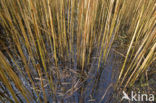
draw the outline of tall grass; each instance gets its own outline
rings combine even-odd
[[[128,43],[128,48],[122,68],[120,72],[119,79],[118,81],[121,86],[124,82],[124,87],[131,86],[135,83],[134,82],[138,79],[138,76],[147,70],[149,66],[155,59],[155,55],[156,41],[155,43],[156,37],[156,30],[155,25],[156,21],[155,10],[155,2],[151,0],[151,1],[148,2],[143,0],[141,1],[135,2],[131,5],[137,6],[137,9],[134,9],[132,12],[137,16],[132,17],[130,23],[130,28],[128,32],[129,34],[126,36],[131,35],[131,39],[129,45]]]
[[[93,59],[95,56],[98,66],[95,68],[97,72],[102,71],[101,64],[106,63],[114,41],[117,40],[124,35],[126,38],[125,50],[127,50],[118,79],[116,84],[119,89],[122,86],[127,87],[132,86],[142,73],[144,73],[156,58],[156,54],[155,50],[156,46],[156,1],[154,0],[80,0],[0,0],[0,25],[2,26],[0,44],[1,42],[0,61],[0,80],[3,86],[7,89],[7,93],[1,94],[2,100],[7,99],[8,101],[21,102],[24,100],[27,102],[47,102],[50,94],[55,102],[64,100],[58,100],[58,95],[66,96],[67,94],[71,95],[80,88],[81,90],[81,94],[83,94],[83,89],[81,86],[88,77],[88,74],[91,69],[91,63],[93,63]],[[64,84],[66,84],[66,79],[69,74],[71,86],[66,90]],[[128,30],[123,35],[123,30],[120,28],[124,28],[128,25],[129,26]],[[9,97],[13,97],[9,101]],[[120,48],[122,45],[118,45]],[[76,82],[74,82],[76,76]],[[2,92],[6,92],[4,89]]]

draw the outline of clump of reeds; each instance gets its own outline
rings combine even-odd
[[[132,86],[139,76],[147,70],[149,66],[156,58],[155,59],[156,41],[156,27],[155,29],[156,21],[156,15],[155,17],[156,11],[155,13],[156,6],[155,2],[151,0],[152,1],[137,0],[139,1],[134,1],[130,3],[130,10],[132,10],[128,13],[132,14],[130,18],[129,16],[127,19],[129,26],[129,28],[127,36],[131,37],[130,38],[128,45],[127,54],[126,52],[125,58],[119,77],[118,82],[120,85],[120,86],[124,84],[124,87],[131,86]],[[134,9],[135,8],[137,9]]]
[[[127,50],[121,70],[116,84],[120,88],[121,86],[128,87],[134,84],[141,74],[144,73],[156,58],[156,51],[155,53],[156,43],[156,1],[152,0],[146,1],[148,0],[0,0],[0,24],[5,32],[1,33],[1,38],[0,42],[2,47],[0,53],[0,81],[5,89],[0,90],[0,95],[2,99],[12,102],[21,102],[24,100],[27,102],[47,102],[50,94],[54,101],[58,101],[57,95],[66,96],[71,96],[76,91],[81,88],[81,95],[84,89],[80,86],[88,79],[88,74],[91,69],[91,64],[93,60],[93,56],[97,58],[98,67],[94,68],[98,72],[102,70],[101,63],[106,63],[109,54],[114,41],[117,40],[124,35],[127,39],[123,38],[126,42],[125,50]],[[122,29],[128,25],[129,26],[123,35]],[[71,84],[69,88],[64,86],[67,84],[66,80]],[[122,45],[118,45],[119,48]]]

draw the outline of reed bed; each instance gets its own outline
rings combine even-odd
[[[7,101],[12,103],[25,102],[31,103],[34,102],[50,102],[49,98],[52,98],[52,102],[59,102],[63,103],[66,102],[64,98],[68,99],[70,97],[76,92],[80,92],[79,103],[84,103],[83,99],[83,95],[85,88],[85,82],[90,78],[89,74],[93,68],[95,71],[95,88],[97,83],[99,75],[104,69],[102,65],[107,63],[108,59],[111,54],[112,48],[117,47],[117,53],[122,56],[123,59],[120,65],[122,67],[117,69],[118,73],[118,78],[113,86],[114,90],[131,88],[140,78],[140,76],[145,74],[156,59],[156,0],[0,0],[0,47],[0,81],[1,85],[0,94],[0,100],[3,102]],[[90,66],[94,63],[96,63],[94,67]],[[150,71],[155,72],[153,67]],[[91,93],[94,93],[94,87]],[[103,96],[99,102],[102,102]],[[125,48],[122,52],[121,48]],[[71,103],[74,101],[70,100]]]

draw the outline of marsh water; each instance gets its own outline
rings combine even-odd
[[[111,103],[113,94],[113,87],[117,79],[118,71],[120,65],[119,60],[121,57],[117,54],[111,49],[108,57],[106,62],[105,63],[101,62],[100,64],[100,68],[98,70],[98,57],[93,57],[89,67],[86,68],[88,68],[87,72],[86,70],[83,76],[77,68],[78,65],[76,59],[77,61],[76,55],[74,56],[75,60],[71,66],[71,63],[66,62],[64,63],[60,62],[59,64],[61,85],[58,83],[58,79],[54,79],[56,78],[56,69],[54,65],[53,66],[54,59],[50,60],[52,65],[48,65],[48,73],[49,75],[53,75],[53,81],[55,85],[56,94],[52,93],[55,92],[51,90],[47,80],[46,76],[43,76],[43,82],[48,103]],[[24,72],[23,76],[21,74],[17,72],[17,73],[27,90],[32,94],[34,101],[31,102],[34,103],[39,102],[39,100],[37,95],[29,80],[28,79],[27,74]],[[40,97],[42,102],[44,101],[43,93],[41,89],[40,79],[35,69],[31,63],[29,63],[29,67],[31,68],[32,77],[35,83],[39,97]],[[15,87],[14,83],[11,83],[13,89],[17,92],[17,96],[21,103],[26,103],[26,101],[24,98]],[[22,48],[24,53],[27,60],[30,58],[27,51],[24,45]],[[25,71],[21,60],[17,59],[16,63],[17,62],[23,72],[24,71]],[[10,60],[8,60],[14,68],[16,72],[17,67],[16,69],[14,62],[15,61]],[[13,99],[11,95],[8,93],[12,99]],[[49,54],[50,57],[53,54]],[[5,88],[3,85],[1,87]]]
[[[111,103],[112,98],[113,94],[113,86],[116,82],[118,73],[117,73],[119,66],[119,61],[120,56],[117,54],[112,50],[111,50],[106,63],[101,63],[99,69],[97,69],[98,67],[98,58],[94,57],[92,62],[89,67],[89,69],[84,76],[82,80],[81,76],[82,77],[79,70],[78,72],[76,65],[78,64],[73,64],[73,66],[70,66],[70,64],[62,65],[60,64],[59,69],[60,67],[61,81],[61,86],[58,82],[58,79],[55,79],[54,80],[56,90],[57,90],[55,95],[51,90],[46,77],[44,75],[43,77],[43,81],[46,95],[48,103]],[[19,74],[19,76],[22,81],[24,85],[30,93],[32,93],[34,101],[31,102],[33,103],[40,102],[31,84],[27,79],[25,73],[25,77]],[[44,101],[43,93],[41,90],[41,86],[39,78],[36,73],[35,69],[33,68],[32,64],[29,64],[29,66],[34,69],[32,69],[32,77],[34,78],[35,84],[38,89],[39,97],[40,97],[42,102]],[[55,78],[56,75],[55,70],[55,66],[51,66],[47,69],[49,69],[49,75],[54,75],[54,78]],[[20,97],[20,102],[25,103],[26,103],[26,101],[22,96],[20,93],[17,95],[19,99]],[[16,88],[13,82],[12,85],[14,89],[17,93],[19,92]],[[26,51],[23,46],[23,52],[24,50],[27,58],[28,59],[29,59]],[[24,66],[23,68],[22,63],[20,68],[24,71]],[[11,95],[10,98],[12,98]],[[16,64],[11,64],[14,65]]]
[[[53,95],[48,84],[46,86],[46,80],[44,81],[46,94],[47,99],[48,103],[111,103],[113,95],[113,86],[115,83],[116,82],[118,73],[117,73],[119,66],[119,55],[116,54],[112,51],[111,51],[106,63],[101,63],[100,69],[96,69],[98,68],[98,63],[96,59],[92,61],[90,68],[86,76],[84,74],[84,79],[79,79],[82,78],[78,76],[79,70],[78,72],[75,66],[72,68],[68,67],[60,66],[61,70],[61,85],[56,85],[56,86],[57,90],[55,95]],[[32,87],[30,87],[29,83],[27,83],[23,78],[23,81],[28,90],[32,91]],[[40,92],[40,98],[44,99],[42,92]],[[37,95],[33,94],[35,99],[35,96],[37,99]],[[50,68],[52,71],[54,67],[50,67]],[[36,103],[36,101],[32,101],[32,103]],[[57,80],[55,82],[56,84],[58,83]],[[36,81],[40,82],[37,80],[36,80]]]

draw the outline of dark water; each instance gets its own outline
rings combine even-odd
[[[113,85],[116,81],[117,73],[119,66],[118,62],[117,62],[119,58],[113,51],[111,51],[106,63],[101,63],[99,69],[97,69],[98,67],[98,59],[93,60],[89,68],[89,71],[87,72],[87,76],[82,80],[77,74],[72,71],[79,73],[81,72],[77,71],[77,65],[76,56],[73,57],[75,57],[75,61],[73,65],[74,66],[64,67],[64,65],[58,67],[64,69],[60,69],[61,74],[64,74],[64,71],[70,72],[70,76],[62,76],[61,81],[63,83],[68,83],[57,86],[57,94],[55,95],[53,95],[48,84],[45,88],[45,90],[48,103],[111,103],[110,100],[111,102],[113,91]],[[32,93],[34,101],[31,102],[33,103],[37,103],[38,101],[39,103],[38,98],[35,92],[32,88],[31,83],[27,81],[26,76],[26,74],[24,77],[19,75],[19,76],[22,81],[24,85],[30,93]],[[32,68],[32,74],[33,78],[36,78],[37,76],[36,72],[31,63],[29,65],[30,67],[28,68]],[[23,45],[23,51],[26,57],[26,59],[30,59],[29,58],[27,51]],[[18,95],[19,99],[20,97],[21,102],[26,103],[26,101],[20,93]],[[40,81],[36,80],[35,80],[36,85],[37,85],[41,88],[40,84],[39,86]],[[13,87],[16,92],[19,92],[15,87],[14,83],[11,83]],[[43,93],[41,92],[40,91],[39,95],[42,99],[43,101]],[[21,65],[20,69],[24,71],[24,68],[22,64],[19,65]],[[48,68],[52,71],[54,66]],[[75,85],[75,90],[72,91],[71,88],[73,88]],[[56,83],[58,82],[57,79],[53,82]],[[44,84],[46,84],[49,82],[45,81]],[[55,74],[50,74],[55,76],[57,75]],[[42,78],[46,80],[46,77],[44,77]],[[11,96],[10,94],[10,98],[12,98]],[[64,88],[64,90],[61,89]],[[14,63],[13,66],[15,65]]]
[[[108,57],[107,63],[103,64],[105,63],[100,64],[102,65],[98,71],[97,73],[97,68],[96,70],[98,63],[96,61],[91,65],[91,69],[88,74],[88,78],[82,83],[81,88],[74,92],[71,96],[63,97],[58,97],[58,103],[92,103],[110,103],[112,98],[113,90],[113,85],[116,81],[116,77],[118,73],[117,74],[118,64],[116,62],[116,55],[114,53],[110,53],[112,54]],[[49,98],[49,103],[54,103],[56,102],[52,100],[54,99]],[[62,98],[62,102],[60,101]],[[83,91],[83,92],[81,91],[82,89]]]

